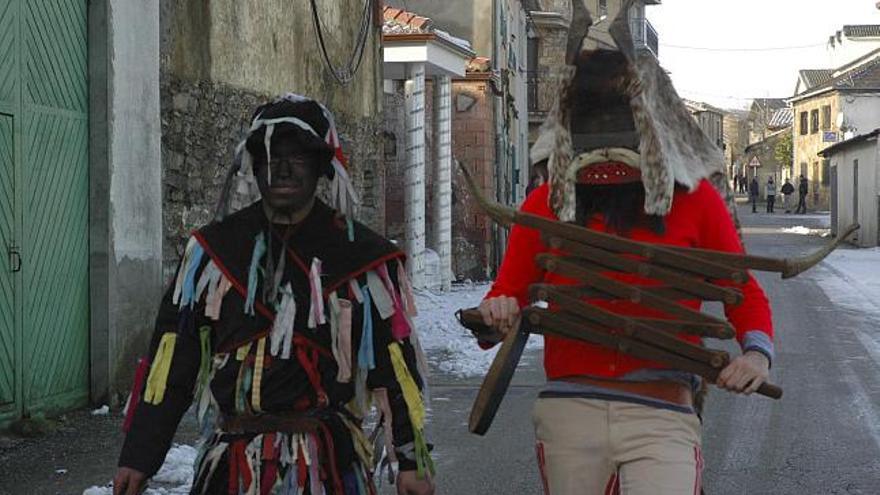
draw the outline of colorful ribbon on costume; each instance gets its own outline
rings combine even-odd
[[[191,257],[196,246],[199,245],[195,237],[190,237],[185,248],[184,255],[179,267],[175,283],[175,287],[172,298],[172,302],[175,306],[179,304]]]
[[[191,307],[195,304],[195,275],[201,262],[204,252],[201,244],[196,243],[193,248],[186,271],[183,284],[180,303],[181,308],[188,305]]]
[[[385,320],[392,316],[394,312],[394,304],[392,298],[380,276],[374,271],[369,271],[367,274],[367,286],[370,292],[373,301],[380,315],[381,319]]]
[[[397,261],[397,272],[398,284],[401,289],[401,295],[404,308],[406,312],[410,317],[414,317],[418,314],[412,287],[411,283],[407,275],[404,265],[399,258]]]
[[[361,342],[358,354],[358,362],[359,368],[366,370],[372,370],[376,368],[373,344],[373,333],[372,326],[373,322],[370,290],[366,286],[362,292],[363,298],[363,317]]]
[[[400,385],[408,411],[411,424],[413,429],[418,477],[423,478],[426,470],[431,474],[435,473],[434,465],[429,453],[423,432],[425,421],[425,406],[417,386],[412,377],[405,362],[399,343],[393,341],[388,347],[396,379]]]
[[[311,305],[309,314],[308,325],[309,328],[315,328],[326,323],[324,312],[323,297],[323,292],[321,278],[321,272],[322,264],[321,260],[317,258],[313,258],[309,274],[309,281],[311,293]]]
[[[195,288],[194,301],[199,301],[207,289],[210,296],[211,288],[216,288],[222,273],[212,259],[206,265],[201,274]]]
[[[221,274],[216,285],[211,284],[206,300],[205,312],[205,316],[215,321],[219,321],[223,298],[232,287],[231,281]]]
[[[260,262],[266,251],[266,244],[265,237],[263,232],[259,232],[256,236],[249,269],[248,279],[247,296],[244,310],[245,314],[251,315],[255,315],[254,308],[258,278],[258,271]]]
[[[393,284],[388,273],[387,265],[383,263],[377,269],[379,275],[387,291],[391,296],[393,311],[391,325],[392,335],[396,340],[401,341],[408,337],[411,333],[411,327],[407,315],[402,306],[401,301]]]
[[[125,419],[123,425],[123,431],[127,433],[130,429],[134,417],[134,413],[141,399],[141,394],[143,389],[147,371],[149,367],[149,361],[142,356],[138,361],[135,374],[133,386],[128,399],[125,409]]]
[[[351,369],[352,357],[352,302],[346,299],[339,299],[337,303],[339,308],[338,313],[338,340],[339,358],[337,362],[338,366],[338,370],[336,380],[341,383],[346,383],[351,381],[352,375]]]
[[[177,333],[173,332],[166,332],[162,336],[154,358],[151,367],[144,396],[144,401],[151,404],[156,405],[160,404],[163,400],[175,347],[177,337]]]
[[[256,413],[262,412],[261,405],[261,394],[262,380],[265,358],[266,338],[262,337],[257,342],[257,348],[255,358],[253,376],[253,381],[251,389],[251,405]]]
[[[279,352],[281,353],[281,358],[286,360],[290,358],[296,312],[296,304],[291,284],[287,283],[282,290],[282,300],[275,319],[271,333],[270,352],[272,356],[278,356]]]

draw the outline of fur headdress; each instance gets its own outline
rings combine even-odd
[[[573,221],[575,217],[575,186],[580,169],[591,165],[610,162],[622,162],[639,170],[645,190],[645,213],[663,216],[669,212],[676,183],[692,189],[703,179],[724,170],[722,152],[701,130],[677,94],[670,79],[653,54],[636,48],[630,28],[629,14],[635,0],[626,0],[609,30],[617,49],[593,50],[582,45],[592,21],[582,0],[572,0],[573,6],[565,66],[559,71],[557,99],[542,130],[552,135],[553,148],[548,165],[550,188],[549,205],[562,221]],[[586,95],[596,88],[583,86],[585,81],[594,81],[603,70],[609,70],[609,79],[605,88],[600,89],[601,98],[619,99],[624,104],[614,106],[615,112],[628,107],[619,117],[621,121],[629,122],[630,130],[619,129],[615,132],[599,132],[608,118],[608,108],[592,108],[587,103],[591,101]],[[615,58],[622,63],[607,67],[605,61]],[[602,50],[611,57],[593,57]],[[547,136],[540,136],[538,141],[547,141]],[[585,76],[590,71],[592,78]]]

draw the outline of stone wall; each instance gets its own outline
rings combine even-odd
[[[384,185],[381,84],[381,53],[378,24],[371,24],[361,66],[349,85],[339,85],[329,72],[317,48],[309,3],[280,0],[212,0],[208,2],[180,2],[161,0],[161,90],[163,189],[164,270],[166,277],[173,273],[189,232],[212,219],[223,179],[232,162],[234,147],[243,136],[254,108],[282,93],[295,92],[321,100],[334,113],[344,151],[349,159],[352,178],[363,204],[357,218],[384,234],[385,220]],[[355,45],[363,0],[341,0],[317,3],[330,58],[337,66],[347,59]]]
[[[404,96],[402,82],[394,81],[391,92],[386,92],[384,96],[384,121],[383,125],[384,159],[386,173],[385,210],[385,231],[388,238],[397,241],[402,247],[405,236],[404,207],[404,189],[405,185],[404,172],[406,161],[406,120]]]

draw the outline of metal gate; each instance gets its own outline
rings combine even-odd
[[[0,0],[0,241],[5,252],[0,260],[0,422],[41,411],[49,412],[83,405],[88,399],[88,101],[87,70],[87,0]]]

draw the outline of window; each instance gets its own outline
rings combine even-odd
[[[830,185],[830,160],[824,159],[821,164],[821,184],[825,186]]]
[[[806,162],[801,162],[800,167],[800,175],[801,175],[806,178],[807,176],[807,168],[808,166]]]
[[[831,105],[824,105],[822,108],[822,118],[821,125],[823,131],[831,131]]]
[[[800,125],[799,127],[800,131],[800,135],[808,135],[808,112],[800,112]]]
[[[527,96],[528,110],[532,112],[541,110],[539,100],[539,89],[538,85],[539,81],[539,38],[535,37],[530,37],[527,41]]]
[[[608,13],[607,0],[598,0],[598,8],[597,10],[600,17],[602,16],[606,16]]]
[[[813,134],[817,133],[819,130],[819,110],[815,109],[810,112],[810,133]]]

